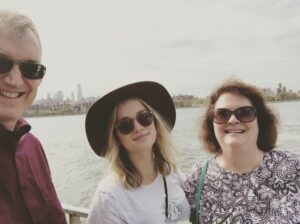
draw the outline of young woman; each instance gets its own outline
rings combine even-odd
[[[262,93],[255,87],[236,80],[229,80],[219,87],[210,95],[208,107],[203,117],[200,133],[200,137],[206,149],[215,155],[209,160],[201,197],[199,215],[199,223],[215,223],[228,216],[227,223],[234,221],[241,223],[262,223],[266,224],[287,223],[300,223],[300,160],[293,155],[289,153],[274,149],[277,137],[276,117],[264,101]],[[192,208],[195,208],[198,179],[202,168],[201,164],[197,162],[192,169],[185,183],[186,194]]]
[[[92,202],[91,210],[87,222],[89,224],[100,224],[147,223],[151,224],[176,223],[181,220],[188,220],[190,211],[189,204],[182,189],[184,177],[176,166],[173,155],[174,149],[170,136],[170,130],[174,127],[176,114],[172,98],[163,86],[154,82],[139,82],[122,87],[111,92],[99,99],[88,111],[86,119],[86,131],[89,142],[95,153],[107,159],[109,163],[110,174],[101,180]]]

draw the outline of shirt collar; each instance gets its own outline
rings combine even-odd
[[[0,138],[3,139],[14,139],[15,142],[18,142],[23,135],[27,133],[31,130],[31,126],[22,118],[23,119],[18,120],[13,131],[8,130],[3,127],[4,126],[0,124]]]

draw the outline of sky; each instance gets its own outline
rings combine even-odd
[[[38,98],[46,98],[47,93],[54,93],[60,90],[64,92],[65,97],[71,97],[71,91],[76,93],[77,83],[81,83],[83,96],[101,96],[118,87],[134,82],[148,80],[159,82],[167,88],[171,95],[186,94],[201,97],[205,97],[218,85],[230,77],[234,77],[263,88],[268,87],[274,90],[280,82],[289,89],[296,91],[300,90],[300,1],[295,0],[153,0],[41,0],[0,0],[0,8],[18,11],[27,15],[34,21],[40,34],[43,47],[43,54],[42,63],[47,66],[47,73],[40,87]]]

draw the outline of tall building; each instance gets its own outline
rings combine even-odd
[[[71,98],[72,102],[75,102],[75,95],[73,91],[71,94]]]
[[[77,85],[77,101],[80,102],[82,98],[82,92],[81,85],[79,82]]]
[[[61,103],[62,103],[64,99],[63,92],[60,90],[59,92],[58,90],[55,96],[55,100]]]

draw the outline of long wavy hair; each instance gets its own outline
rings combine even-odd
[[[119,142],[114,128],[117,120],[117,111],[118,105],[124,101],[118,103],[115,107],[111,116],[108,122],[108,142],[106,148],[107,152],[104,157],[108,160],[109,170],[114,172],[117,176],[120,182],[127,188],[135,188],[140,186],[142,182],[142,177],[140,173],[134,165],[130,159],[126,150]],[[157,133],[157,138],[153,146],[153,156],[156,170],[164,176],[169,175],[172,170],[175,171],[177,167],[176,166],[174,154],[176,150],[173,143],[171,139],[170,130],[169,126],[159,113],[148,104],[144,101],[138,98],[131,98],[137,100],[142,103],[147,110],[152,111],[154,118],[155,125]]]
[[[272,110],[266,105],[263,92],[256,87],[238,80],[234,79],[229,79],[214,91],[213,91],[209,97],[208,105],[200,124],[200,132],[199,134],[200,140],[204,146],[209,152],[214,153],[221,151],[221,148],[216,137],[214,132],[213,121],[213,110],[215,109],[215,105],[217,101],[222,94],[229,93],[242,96],[247,98],[255,108],[257,112],[257,119],[259,132],[258,134],[257,145],[259,149],[265,152],[272,150],[275,147],[277,138],[277,124],[278,122],[276,117]]]

